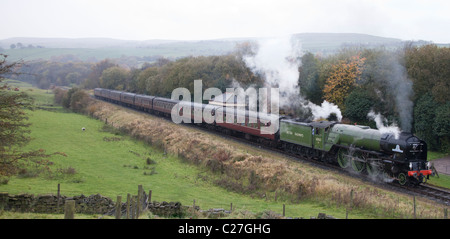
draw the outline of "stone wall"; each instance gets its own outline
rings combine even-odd
[[[60,196],[58,204],[58,197],[54,195],[39,195],[37,196],[28,194],[10,195],[7,193],[0,193],[0,209],[8,211],[24,212],[43,213],[64,213],[64,205],[66,200],[74,200],[75,202],[76,213],[91,214],[104,214],[113,209],[115,204],[112,200],[99,194],[88,196],[81,195],[72,197]]]
[[[164,201],[160,203],[155,201],[153,202],[148,204],[148,208],[152,213],[152,214],[164,217],[183,217],[186,213],[189,207],[185,206],[182,206],[181,203],[177,202],[166,202]]]
[[[75,205],[76,213],[89,214],[98,214],[115,215],[116,205],[110,198],[102,196],[99,194],[88,196],[81,195],[72,197],[60,196],[59,203],[57,195],[40,195],[36,196],[28,194],[10,195],[7,193],[0,193],[0,210],[20,212],[45,213],[64,213],[64,205],[66,200],[75,200]],[[178,202],[157,202],[155,201],[147,204],[147,195],[144,194],[142,208],[146,208],[156,215],[164,217],[182,217],[185,213],[188,207],[182,205]],[[122,215],[125,215],[126,209],[126,203],[122,203],[121,207]]]

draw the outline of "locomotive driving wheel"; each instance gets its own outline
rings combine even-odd
[[[361,153],[357,153],[357,152],[352,156],[351,163],[352,167],[354,171],[358,172],[362,172],[366,166],[366,164],[363,155]]]
[[[366,170],[369,175],[370,176],[374,177],[380,175],[381,170],[380,169],[378,165],[374,162],[369,162],[367,163],[366,164]]]
[[[349,159],[347,158],[348,150],[340,148],[337,155],[337,160],[340,167],[343,168],[347,168],[349,165]]]
[[[407,176],[403,173],[399,173],[397,177],[398,183],[401,185],[405,185],[407,182]]]

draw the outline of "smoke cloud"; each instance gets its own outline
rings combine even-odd
[[[247,56],[243,58],[247,66],[256,74],[263,76],[268,87],[278,87],[280,94],[280,107],[287,106],[292,99],[299,95],[298,80],[299,75],[298,68],[300,63],[299,58],[301,54],[299,42],[290,37],[282,37],[278,38],[265,39],[258,41],[258,52],[253,56]]]
[[[367,116],[371,119],[375,121],[377,129],[383,134],[385,133],[389,133],[394,134],[395,139],[398,139],[400,135],[401,130],[400,129],[394,122],[391,126],[386,126],[384,125],[388,123],[387,121],[380,113],[376,114],[372,109],[368,114]]]
[[[390,54],[386,55],[383,55],[378,61],[380,68],[385,69],[388,74],[384,76],[377,80],[382,83],[387,85],[386,90],[389,95],[393,96],[395,101],[394,110],[398,114],[402,131],[411,132],[412,127],[413,111],[413,103],[411,99],[413,95],[412,81],[408,79],[406,69],[401,63],[401,54]]]
[[[391,86],[390,88],[392,92],[395,96],[396,105],[396,109],[398,113],[400,118],[401,126],[402,130],[406,132],[411,132],[412,125],[413,107],[413,103],[411,99],[412,93],[413,95],[412,82],[408,80],[405,67],[398,63],[393,65],[392,64],[394,75],[389,82]]]
[[[290,36],[266,39],[258,41],[257,54],[243,57],[246,64],[255,74],[263,76],[267,87],[278,87],[280,94],[279,101],[280,107],[285,107],[295,109],[299,113],[310,112],[313,120],[328,118],[331,113],[335,113],[339,121],[343,118],[340,109],[334,104],[324,101],[320,106],[306,100],[300,95],[300,90],[298,85],[299,73],[298,69],[301,64],[301,58],[302,54],[300,41]]]
[[[334,104],[327,101],[325,101],[319,106],[313,103],[308,101],[308,102],[305,106],[311,109],[314,119],[315,120],[322,119],[326,119],[331,113],[335,113],[338,120],[339,122],[342,118],[342,114],[338,106]]]

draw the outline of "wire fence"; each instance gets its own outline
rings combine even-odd
[[[305,215],[305,205],[301,203],[290,203],[268,201],[257,204],[253,203],[231,202],[225,202],[211,201],[203,199],[193,199],[189,202],[183,202],[183,206],[180,202],[158,202],[152,199],[152,190],[144,191],[142,185],[138,185],[138,191],[136,195],[128,193],[126,198],[118,194],[117,198],[108,199],[110,206],[107,208],[113,208],[102,215],[98,218],[104,218],[107,216],[113,216],[118,219],[132,219],[139,218],[142,213],[149,211],[158,216],[169,217],[191,217],[206,218],[229,217],[230,215],[235,218],[304,218],[298,215]],[[340,211],[340,217],[335,217],[332,215],[326,215],[319,207],[316,212],[317,217],[314,215],[309,215],[305,218],[352,218],[353,209],[353,191],[350,191],[350,203],[345,206],[345,216],[342,216],[342,208],[332,211]],[[61,205],[69,215],[67,218],[73,218],[76,205],[71,202],[73,198],[68,198],[65,196],[61,196],[61,185],[58,184],[57,191],[58,205],[62,197],[67,198],[63,202],[68,205]],[[421,210],[416,201],[416,197],[413,196],[411,202],[411,214],[406,218],[421,218]],[[442,212],[436,212],[436,218],[448,219],[448,208],[444,207]],[[76,190],[70,191],[63,190],[64,194],[73,194],[84,195]],[[391,215],[385,215],[394,217],[396,210],[393,210]]]

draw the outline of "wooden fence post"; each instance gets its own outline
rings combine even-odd
[[[64,219],[74,219],[75,209],[75,201],[73,200],[67,200],[66,199],[65,204]]]
[[[57,208],[59,212],[60,202],[60,185],[58,182],[57,191]]]
[[[0,211],[4,210],[7,206],[9,201],[9,193],[7,192],[0,192]]]
[[[350,193],[350,207],[352,210],[353,204],[353,188]]]
[[[448,209],[446,208],[444,208],[444,219],[448,219]]]
[[[152,191],[153,190],[149,190],[148,203],[150,204],[151,203]]]
[[[283,218],[285,215],[285,204],[283,204]]]
[[[353,189],[351,189],[350,194],[350,200],[349,205],[346,210],[346,219],[348,219],[348,215],[350,210],[351,212],[353,205]]]
[[[132,219],[136,219],[136,202],[137,196],[133,195],[131,199],[131,217]]]
[[[416,214],[416,200],[415,196],[413,196],[413,200],[414,214],[414,219],[417,219]]]
[[[131,200],[131,196],[128,192],[127,196],[127,200],[126,211],[126,219],[130,219],[130,206]]]
[[[116,219],[120,219],[121,217],[121,203],[122,205],[121,201],[122,197],[119,195],[117,196],[116,207],[116,216],[115,214]]]
[[[138,219],[141,212],[142,208],[143,193],[143,189],[142,185],[138,185],[137,206],[137,216],[136,216]]]

